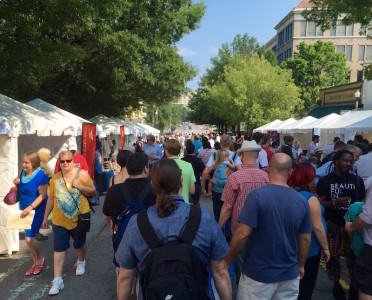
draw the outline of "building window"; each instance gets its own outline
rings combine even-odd
[[[362,36],[366,36],[366,25],[362,26],[361,25],[360,34]]]
[[[345,46],[343,45],[337,45],[336,48],[336,52],[341,53],[345,53]]]
[[[339,21],[336,27],[336,36],[345,36],[346,34],[346,26],[340,22]]]
[[[353,36],[354,24],[349,24],[351,25],[346,26],[346,36]]]
[[[305,35],[310,36],[315,36],[316,34],[316,26],[314,22],[308,22],[307,25],[307,34]]]
[[[351,45],[347,45],[346,48],[346,57],[347,61],[351,62],[352,60],[352,47]]]
[[[363,71],[357,71],[357,80],[358,82],[363,81]]]
[[[316,35],[319,36],[323,36],[323,32],[320,26],[317,26],[316,29]]]
[[[331,27],[330,30],[330,36],[336,36],[336,27]]]
[[[366,54],[365,61],[371,62],[372,60],[372,46],[366,46]]]
[[[363,45],[359,45],[359,52],[358,61],[364,61],[365,53],[365,46]]]
[[[301,21],[301,23],[300,36],[306,36],[306,21]]]

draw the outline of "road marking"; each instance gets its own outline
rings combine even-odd
[[[0,283],[8,276],[13,272],[19,269],[24,263],[30,259],[30,255],[25,255],[25,257],[19,259],[13,263],[11,264],[13,265],[8,268],[7,272],[3,273],[0,274]]]
[[[13,300],[17,298],[21,294],[28,288],[34,286],[35,284],[31,282],[24,282],[22,285],[17,288],[18,289],[13,290],[11,296],[7,299],[9,300]]]
[[[350,287],[348,283],[346,282],[341,278],[340,277],[340,281],[339,281],[344,290],[349,291]],[[325,272],[327,272],[326,265],[324,262],[320,262],[320,266],[324,269]],[[348,272],[349,271],[345,270],[341,272],[345,273],[349,278],[348,274]]]

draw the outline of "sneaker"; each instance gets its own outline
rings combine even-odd
[[[77,261],[76,274],[78,276],[83,275],[85,272],[85,260],[83,261],[79,261],[79,260]]]
[[[63,280],[60,278],[56,278],[53,280],[53,284],[49,292],[49,296],[56,295],[58,294],[60,290],[64,288]]]
[[[334,298],[338,300],[346,300],[345,292],[344,291],[340,283],[339,282],[335,282],[332,290]]]

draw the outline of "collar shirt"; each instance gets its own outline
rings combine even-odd
[[[308,158],[318,150],[319,146],[318,148],[318,144],[317,144],[312,141],[309,145],[307,151],[306,155]]]
[[[152,154],[158,159],[149,159],[149,164],[153,164],[154,163],[160,159],[162,158],[162,151],[160,145],[159,145],[155,143],[153,145],[145,144],[143,147],[143,151],[148,155]]]
[[[241,170],[235,172],[229,176],[221,197],[221,200],[231,207],[232,207],[231,220],[231,230],[233,234],[238,226],[238,217],[242,209],[246,199],[249,192],[255,188],[261,187],[267,185],[269,181],[267,173],[261,170],[255,165],[243,165]]]

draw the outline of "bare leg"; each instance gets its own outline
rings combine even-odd
[[[80,249],[76,249],[77,255],[79,261],[84,261],[85,259],[86,254],[87,244],[83,244],[85,245],[81,248]]]
[[[30,251],[31,255],[33,259],[33,265],[41,264],[43,260],[43,257],[40,256],[40,250],[39,252],[38,242],[33,238],[26,237],[25,240],[28,247]]]
[[[62,277],[63,269],[64,264],[66,255],[66,251],[62,252],[56,252],[55,250],[54,255],[54,278],[58,277]]]

